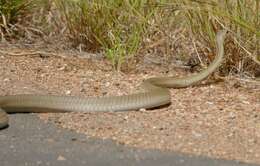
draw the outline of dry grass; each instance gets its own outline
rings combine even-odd
[[[230,1],[222,0],[200,1],[194,1],[187,0],[183,1],[179,1],[180,6],[185,13],[185,15],[193,32],[193,34],[197,34],[199,38],[204,40],[204,43],[208,43],[209,48],[214,46],[215,31],[221,28],[227,28],[231,33],[231,35],[229,35],[228,56],[225,66],[225,72],[232,71],[236,73],[242,74],[249,71],[253,71],[259,69],[260,61],[260,52],[259,48],[260,42],[260,0],[228,0]]]
[[[33,4],[31,0],[1,0],[0,3],[0,30],[1,40],[5,42],[6,38],[13,37],[17,34],[18,30],[18,25],[30,12],[32,5]]]
[[[85,50],[89,50],[97,52],[104,52],[108,59],[110,59],[114,68],[118,71],[122,69],[122,65],[133,66],[133,57],[142,55],[152,50],[157,54],[161,53],[165,56],[167,61],[173,56],[178,56],[185,60],[190,59],[189,55],[194,51],[185,51],[191,48],[197,53],[196,58],[202,66],[213,59],[215,46],[214,40],[216,31],[224,28],[230,31],[227,41],[226,50],[226,61],[221,70],[224,75],[231,73],[251,77],[260,73],[259,69],[260,59],[259,39],[260,33],[260,0],[212,0],[208,1],[202,0],[162,0],[154,2],[134,0],[135,1],[121,0],[112,1],[98,0],[93,1],[75,0],[54,0],[56,1],[44,0],[31,1],[25,0],[13,0],[11,1],[0,1],[5,5],[1,5],[0,9],[2,17],[0,20],[2,40],[6,36],[10,36],[14,29],[22,29],[23,35],[31,39],[34,37],[43,38],[62,34],[72,41],[74,47]],[[176,33],[182,33],[184,38],[189,42],[181,45],[176,38]],[[23,19],[23,24],[20,24],[18,19],[22,13],[26,15],[27,10],[27,19]],[[22,7],[18,8],[16,4],[18,1]],[[9,10],[5,10],[5,6],[9,6]],[[183,51],[176,51],[181,48]],[[31,9],[29,13],[27,9]]]
[[[145,43],[153,36],[157,36],[151,45],[159,46],[162,39],[166,51],[174,40],[171,33],[177,29],[186,29],[184,35],[191,35],[194,41],[200,40],[200,45],[194,45],[197,49],[206,48],[204,52],[213,52],[215,45],[214,41],[216,31],[223,28],[228,29],[231,33],[228,38],[227,60],[221,72],[228,74],[229,72],[252,76],[253,72],[258,70],[259,60],[259,51],[260,21],[259,0],[240,1],[236,0],[226,1],[221,0],[201,1],[189,0],[159,1],[151,3],[150,1],[125,1],[119,0],[111,2],[100,0],[89,2],[79,0],[79,1],[56,0],[60,10],[65,16],[66,24],[69,30],[70,36],[74,41],[76,45],[84,44],[88,49],[105,50],[106,55],[113,63],[116,69],[121,70],[121,64],[125,62],[134,55],[137,54],[147,46]],[[209,62],[212,58],[210,54],[205,54],[208,56],[201,62]]]
[[[65,18],[70,38],[73,39],[76,45],[82,45],[89,50],[104,50],[106,55],[112,62],[115,69],[120,70],[122,62],[126,60],[126,58],[135,54],[139,48],[141,43],[143,34],[147,26],[148,21],[152,14],[154,9],[147,7],[147,2],[138,0],[132,1],[124,1],[120,0],[114,1],[99,0],[95,1],[79,1],[55,0],[56,4]]]

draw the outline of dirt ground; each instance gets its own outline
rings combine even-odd
[[[192,154],[209,156],[215,158],[229,159],[252,163],[256,163],[260,164],[260,87],[259,82],[247,79],[246,80],[229,77],[223,81],[215,83],[208,83],[204,82],[197,86],[181,89],[171,89],[172,101],[171,105],[152,110],[144,110],[128,112],[106,113],[75,113],[41,114],[40,117],[47,121],[51,121],[61,127],[68,128],[80,133],[84,133],[88,136],[114,140],[120,144],[142,148],[160,149],[166,151],[174,151]],[[141,61],[137,68],[126,73],[113,73],[110,63],[100,56],[85,53],[71,52],[65,50],[61,51],[57,49],[47,51],[39,47],[35,50],[42,50],[37,52],[28,48],[20,48],[13,45],[0,44],[0,95],[15,94],[51,94],[85,96],[104,96],[130,94],[139,91],[138,87],[144,79],[154,76],[171,75],[187,75],[185,71],[177,70],[174,66],[163,67],[157,64],[148,64]]]

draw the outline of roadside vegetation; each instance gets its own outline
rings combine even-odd
[[[35,1],[27,0],[2,0],[0,3],[0,31],[2,40],[21,35],[22,37],[27,36],[19,34],[19,28],[24,27],[35,27],[29,29],[41,35],[62,33],[71,41],[75,47],[79,47],[83,50],[94,52],[103,52],[106,57],[111,60],[115,70],[120,71],[123,65],[130,65],[137,56],[141,57],[147,48],[156,47],[160,44],[160,47],[171,48],[171,44],[174,40],[173,33],[180,33],[194,41],[193,47],[197,50],[202,50],[204,54],[202,58],[198,55],[201,64],[207,63],[214,57],[208,52],[213,52],[215,48],[214,40],[216,32],[221,29],[228,29],[230,32],[227,39],[226,50],[226,61],[221,70],[225,74],[233,73],[238,74],[243,74],[243,76],[255,75],[259,72],[260,58],[260,0],[161,0],[157,1],[143,0],[117,0],[113,1],[107,0],[95,0],[91,1],[81,0],[39,0]],[[33,19],[28,25],[28,20]],[[164,41],[162,46],[160,41]]]
[[[31,1],[23,0],[1,0],[0,3],[0,31],[1,39],[2,41],[9,37],[14,37],[17,31],[18,31],[17,27],[21,21],[27,14],[28,16],[32,8],[32,3]]]

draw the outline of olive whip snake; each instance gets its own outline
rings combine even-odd
[[[8,126],[8,118],[7,113],[32,112],[40,113],[45,112],[78,112],[101,111],[123,111],[136,110],[142,108],[151,108],[156,107],[167,104],[171,103],[170,96],[170,91],[166,88],[181,88],[193,85],[204,79],[214,71],[220,65],[223,60],[224,54],[224,42],[226,30],[222,30],[217,33],[216,38],[216,56],[212,63],[208,67],[208,68],[196,74],[189,76],[181,78],[167,77],[157,77],[148,79],[143,82],[142,85],[146,90],[145,92],[127,95],[119,96],[97,97],[91,97],[87,98],[70,96],[62,96],[40,95],[20,95],[0,96],[0,129]]]

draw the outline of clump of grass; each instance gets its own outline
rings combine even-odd
[[[82,44],[89,50],[98,50],[103,49],[106,55],[112,62],[115,69],[120,70],[122,63],[137,52],[149,19],[154,11],[146,7],[147,1],[134,0],[130,1],[126,0],[117,0],[113,1],[101,0],[90,1],[78,0],[76,1],[60,0],[55,1],[60,11],[65,15],[66,24],[69,30],[71,39],[75,40],[75,43]]]
[[[239,73],[245,73],[245,71],[255,71],[259,70],[260,52],[259,48],[260,42],[260,0],[167,0],[151,1],[147,0],[143,1],[137,0],[117,0],[113,1],[99,0],[90,1],[78,0],[55,0],[55,3],[59,10],[64,15],[66,27],[69,29],[69,37],[74,41],[75,45],[83,45],[86,49],[96,51],[104,50],[105,54],[112,62],[115,69],[120,70],[123,63],[138,52],[143,45],[142,43],[147,36],[160,35],[159,39],[166,39],[166,45],[169,45],[172,35],[168,33],[176,29],[190,29],[194,36],[202,42],[207,47],[214,49],[215,45],[215,35],[218,30],[223,28],[227,29],[231,32],[227,40],[228,41],[225,67],[222,67],[223,74],[232,71]]]
[[[5,37],[9,37],[13,34],[15,27],[16,24],[21,21],[23,16],[28,12],[32,4],[32,1],[30,0],[1,0],[0,3],[0,29],[1,39],[5,41]]]
[[[225,66],[226,72],[231,71],[235,69],[237,73],[242,73],[246,71],[255,71],[259,70],[260,60],[260,0],[209,0],[205,1],[187,0],[177,0],[176,2],[184,13],[186,18],[193,33],[203,39],[211,47],[215,46],[214,45],[215,32],[220,29],[228,29],[232,34],[228,36],[229,44],[227,50],[229,52]]]

